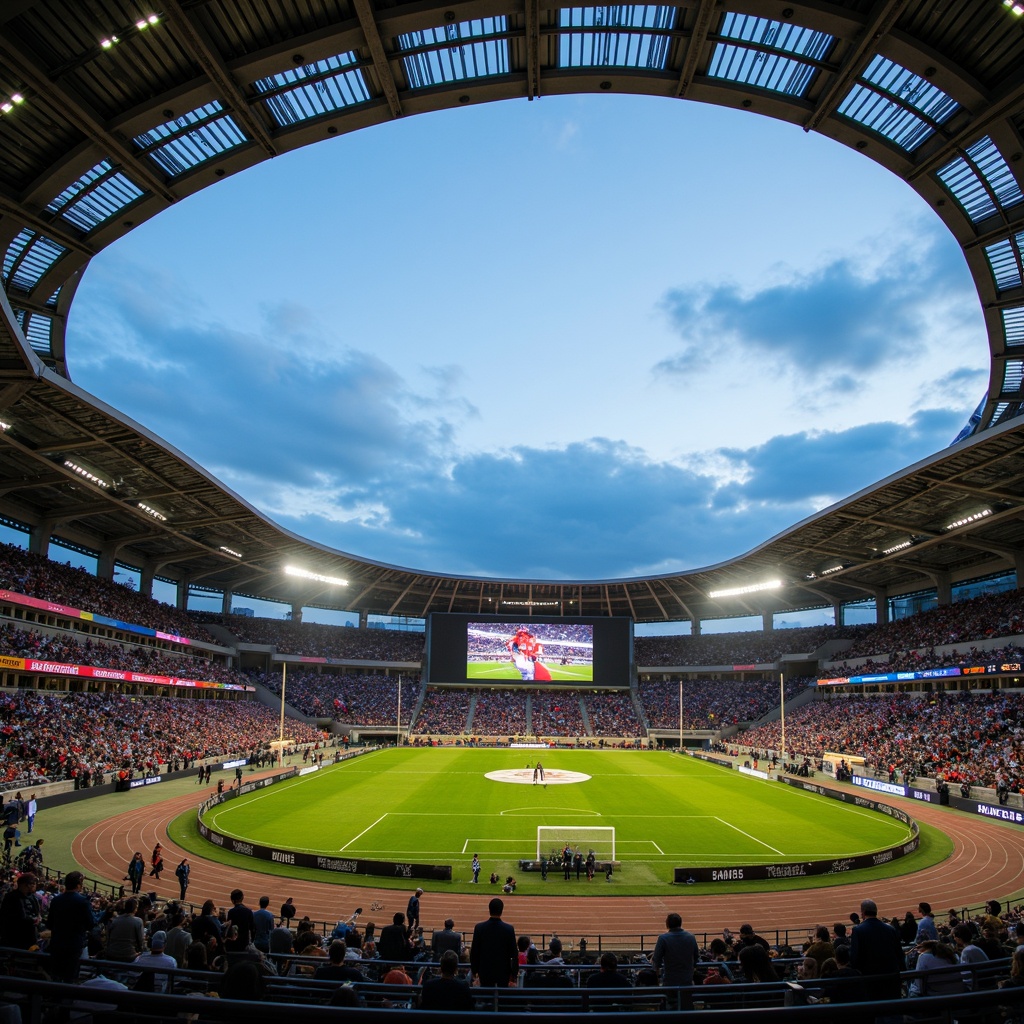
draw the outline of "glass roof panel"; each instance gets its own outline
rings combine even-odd
[[[44,275],[67,251],[64,247],[29,228],[25,228],[12,240],[5,254],[3,266],[4,279],[8,284],[29,292]]]
[[[86,233],[98,226],[144,194],[142,190],[120,172],[114,172],[108,161],[102,161],[61,192],[47,207],[50,212],[59,213],[66,220]]]
[[[1018,359],[1007,360],[1004,365],[1004,372],[1002,389],[1003,393],[1016,392],[1021,391],[1022,380],[1024,380],[1024,360]]]
[[[1024,231],[1022,233],[986,246],[985,252],[990,264],[997,289],[1001,291],[1020,286],[1022,282],[1022,253],[1024,253]]]
[[[282,72],[253,82],[258,93],[266,94],[265,101],[268,110],[279,126],[287,126],[367,101],[370,95],[364,75],[356,65],[359,59],[353,50]]]
[[[796,96],[803,96],[816,70],[815,62],[822,60],[832,47],[834,39],[831,35],[798,26],[749,15],[729,12],[723,21],[721,35],[738,43],[716,43],[708,72],[710,76]]]
[[[1005,342],[1008,347],[1024,346],[1024,306],[1003,310],[1002,315],[1004,330]]]
[[[850,91],[839,107],[839,113],[886,137],[907,151],[912,151],[936,131],[936,126],[950,119],[960,108],[958,103],[925,79],[877,54],[858,83]]]
[[[1024,198],[1021,189],[995,143],[987,135],[966,149],[964,156],[959,156],[938,171],[938,177],[960,204],[972,221],[976,223],[994,214],[1000,209],[1005,209],[1018,203]]]
[[[573,30],[561,32],[559,39],[559,67],[576,67],[616,66],[663,70],[666,65],[671,36],[667,33],[675,23],[677,8],[670,6],[639,5],[633,6],[587,7],[562,8],[559,13],[561,29]]]
[[[410,88],[416,89],[475,78],[507,74],[509,70],[509,54],[508,39],[499,37],[507,31],[507,17],[501,16],[482,18],[404,34],[398,36],[399,51],[408,54],[401,59]]]
[[[229,115],[225,114],[219,101],[214,101],[184,115],[136,136],[133,141],[166,173],[173,178],[249,140]]]
[[[29,314],[27,327],[23,326],[25,335],[32,349],[37,352],[48,355],[52,355],[51,342],[51,334],[53,322],[50,317],[37,313]]]

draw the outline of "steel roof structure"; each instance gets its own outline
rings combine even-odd
[[[280,600],[418,617],[433,611],[524,611],[676,620],[802,608],[931,588],[1009,568],[1024,570],[1024,313],[1024,0],[693,0],[671,5],[563,6],[538,0],[143,0],[5,0],[0,7],[0,422],[0,514],[94,550],[108,568],[116,560],[193,585]],[[991,357],[990,377],[974,436],[800,523],[752,551],[714,567],[641,579],[555,582],[468,578],[385,565],[328,549],[281,529],[167,443],[73,385],[64,329],[76,287],[94,254],[158,213],[229,174],[318,140],[425,111],[496,100],[582,92],[638,93],[726,105],[788,121],[854,148],[901,177],[929,204],[961,245],[983,308]],[[346,591],[282,575],[289,562],[350,581]],[[780,579],[780,589],[719,601],[709,591],[757,583]]]

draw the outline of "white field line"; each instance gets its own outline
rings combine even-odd
[[[350,846],[387,817],[388,813],[387,812],[379,818],[373,823],[361,832],[340,849],[340,852],[344,852]]]
[[[786,856],[783,852],[762,841],[727,821],[720,818],[716,818],[719,822],[731,828],[749,838],[780,856]]]

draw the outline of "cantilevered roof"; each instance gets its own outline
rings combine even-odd
[[[537,611],[632,615],[640,621],[800,607],[922,589],[1009,567],[1022,567],[1024,472],[1017,416],[1024,400],[1024,9],[1016,0],[849,0],[831,4],[704,0],[675,5],[563,7],[536,1],[240,0],[6,0],[0,7],[0,247],[5,298],[0,319],[0,451],[0,512],[149,571],[217,589],[394,614],[532,607]],[[693,572],[626,581],[553,582],[470,579],[387,566],[328,550],[280,529],[170,446],[74,386],[64,331],[75,288],[92,255],[146,220],[224,176],[314,141],[419,112],[502,99],[578,92],[630,92],[716,103],[789,121],[856,149],[903,178],[933,208],[963,248],[984,312],[992,365],[977,436],[806,521],[729,563]],[[281,575],[290,560],[351,581],[343,599]],[[720,602],[707,597],[710,590],[756,583],[770,576],[784,581],[780,590]],[[105,489],[64,463],[84,466]]]

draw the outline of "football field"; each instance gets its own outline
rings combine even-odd
[[[584,851],[597,841],[577,840],[578,828],[613,827],[616,831],[616,857],[631,885],[664,887],[676,866],[718,866],[845,857],[893,845],[909,837],[907,826],[891,817],[751,777],[695,759],[662,752],[436,748],[384,749],[300,778],[289,780],[213,808],[205,818],[208,825],[230,837],[322,855],[453,865],[453,885],[460,888],[470,880],[470,863],[474,852],[482,859],[482,876],[515,874],[522,888],[539,890],[540,874],[520,872],[517,861],[536,857],[538,825],[552,827],[543,849],[578,841]],[[532,766],[541,759],[549,784],[533,785]]]
[[[498,681],[505,680],[514,681],[522,686],[522,675],[515,665],[506,660],[485,662],[468,662],[466,672],[467,678],[485,681],[491,680]],[[593,665],[562,665],[545,661],[544,666],[548,671],[552,681],[590,682],[593,678]]]

